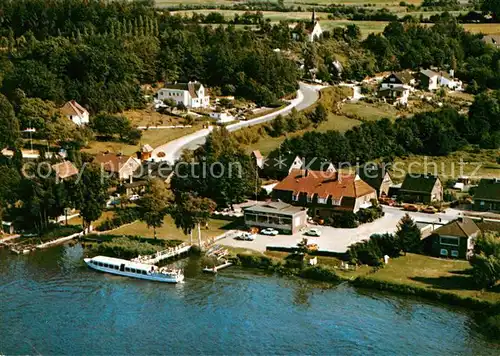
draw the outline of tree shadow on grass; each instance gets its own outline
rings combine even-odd
[[[466,275],[471,276],[472,274],[472,268],[468,268],[468,269],[459,270],[455,270],[449,271],[449,273],[459,275]]]
[[[411,280],[426,284],[432,287],[432,288],[448,290],[478,290],[478,288],[471,276],[463,275],[454,275],[452,276],[430,277],[421,277],[417,276],[413,277],[410,277]]]

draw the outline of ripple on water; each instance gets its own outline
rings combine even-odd
[[[349,354],[468,354],[499,354],[498,345],[489,344],[471,329],[473,323],[464,311],[416,300],[367,291],[357,291],[345,284],[334,286],[307,282],[295,279],[281,278],[231,268],[216,276],[200,274],[200,265],[195,259],[186,262],[186,283],[175,285],[155,283],[104,274],[87,269],[81,260],[81,250],[77,247],[64,247],[41,252],[27,256],[15,256],[0,254],[0,294],[3,302],[0,311],[0,333],[2,337],[0,353],[81,354]]]

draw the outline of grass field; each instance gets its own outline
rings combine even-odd
[[[92,154],[96,154],[107,151],[116,153],[120,152],[125,155],[131,155],[138,151],[141,144],[149,144],[154,148],[160,145],[176,139],[189,134],[198,130],[200,125],[189,128],[163,129],[159,130],[144,130],[139,145],[130,145],[125,143],[117,142],[93,141],[88,148],[83,149],[82,151]]]
[[[175,225],[171,217],[167,215],[164,220],[164,224],[162,227],[157,229],[158,238],[170,240],[180,240],[185,241],[189,240],[189,236],[187,236],[179,229]],[[129,235],[146,237],[150,238],[154,237],[152,228],[149,230],[145,223],[137,222],[112,231],[114,235]],[[201,228],[202,238],[209,238],[217,236],[225,232],[223,227],[230,225],[231,221],[211,219],[208,225],[208,229],[205,228]],[[197,231],[193,231],[193,238],[197,240]]]
[[[91,223],[95,227],[99,225],[104,221],[109,218],[112,218],[114,215],[113,211],[104,211],[101,215],[99,219]],[[82,218],[80,217],[76,217],[69,220],[68,219],[68,224],[71,225],[81,225],[82,223]]]
[[[429,289],[433,289],[456,294],[463,297],[470,297],[493,302],[500,302],[500,290],[482,292],[475,285],[473,280],[469,273],[470,269],[470,265],[468,261],[439,259],[427,256],[412,254],[407,255],[390,260],[388,265],[372,274],[368,274],[367,278],[384,282],[390,282]]]
[[[342,112],[348,115],[354,115],[362,121],[373,121],[378,120],[384,118],[395,119],[398,114],[398,110],[392,105],[383,103],[373,104],[368,103],[359,101],[359,102],[350,103],[346,103],[342,105]]]

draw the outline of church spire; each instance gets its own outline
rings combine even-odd
[[[315,24],[316,22],[315,8],[313,8],[312,17],[312,24]]]

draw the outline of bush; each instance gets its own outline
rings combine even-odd
[[[266,256],[260,255],[249,254],[243,253],[245,254],[238,254],[237,256],[239,260],[239,261],[243,267],[257,268],[264,269],[268,269],[272,268],[275,264],[272,258]]]
[[[300,276],[304,278],[327,282],[336,282],[340,280],[333,268],[326,266],[311,266],[306,268],[301,271]]]
[[[381,206],[377,205],[364,209],[361,209],[356,213],[357,219],[361,224],[371,222],[385,215],[384,214],[384,213]]]
[[[348,252],[349,258],[351,263],[360,264],[364,264],[372,266],[379,266],[383,263],[381,261],[384,255],[387,255],[391,257],[396,257],[400,255],[400,250],[396,236],[387,233],[382,235],[378,234],[372,235],[369,240],[360,242],[349,246]]]
[[[125,259],[131,259],[136,257],[139,255],[149,255],[161,250],[165,248],[164,246],[156,245],[146,242],[142,242],[137,239],[130,238],[126,237],[119,237],[102,243],[97,245],[94,249],[95,253],[99,255],[103,255]]]
[[[329,221],[331,226],[339,228],[354,228],[358,227],[357,215],[351,212],[347,212],[335,216],[330,219]]]

